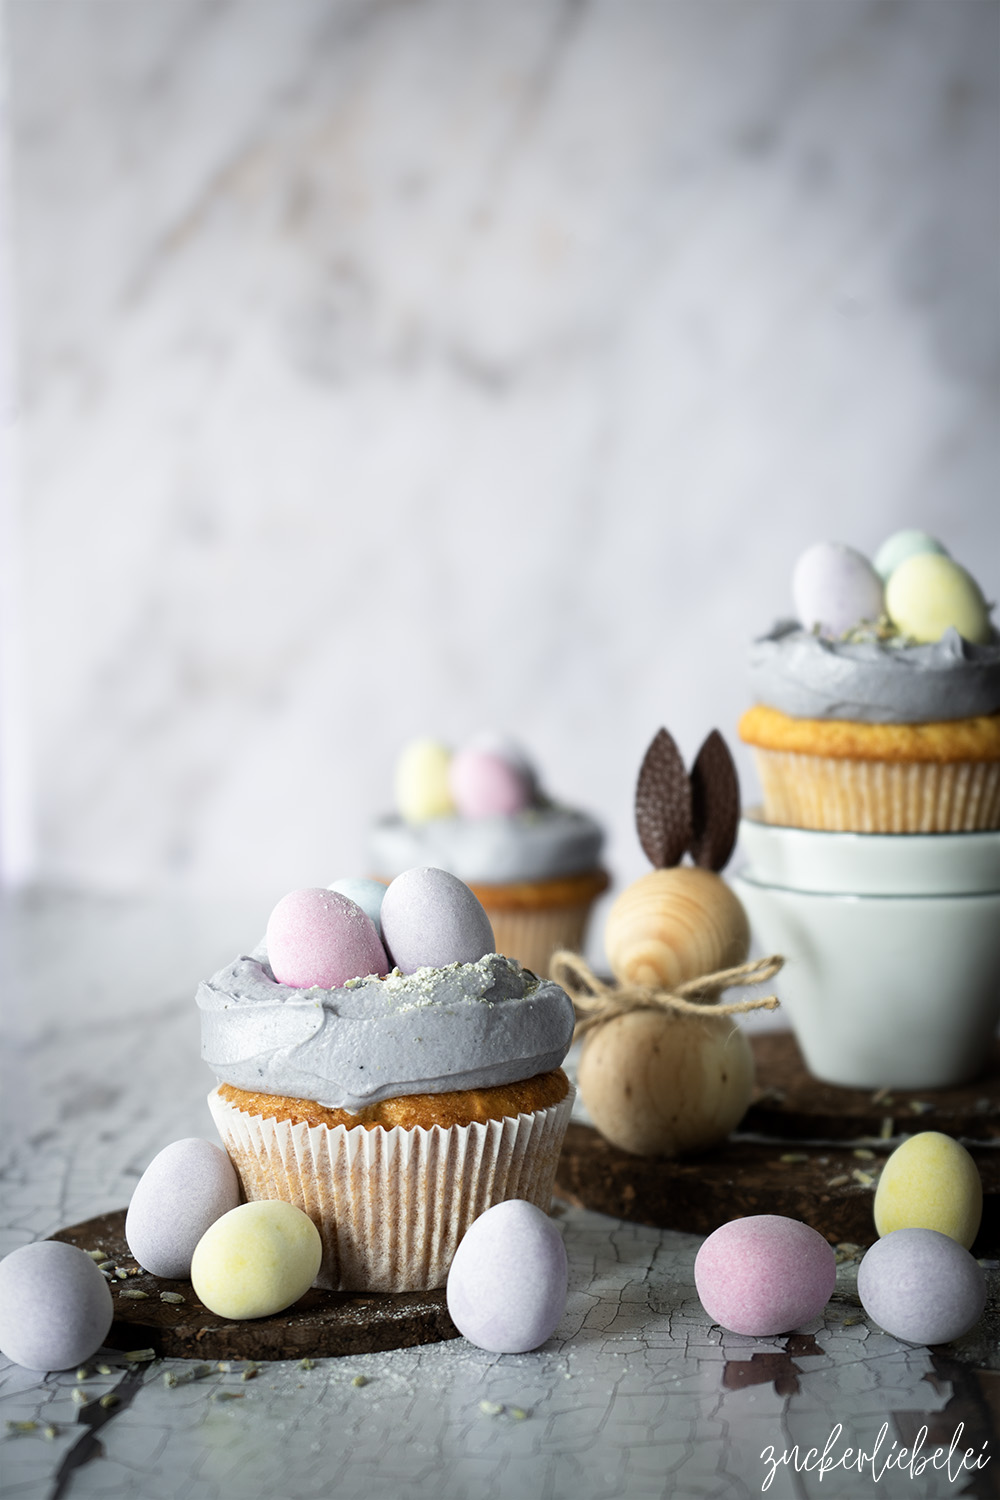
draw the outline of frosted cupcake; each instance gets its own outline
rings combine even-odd
[[[470,890],[443,870],[407,870],[365,909],[336,890],[293,891],[274,909],[265,942],[198,987],[204,1057],[220,1080],[208,1104],[249,1199],[281,1198],[305,1209],[320,1230],[324,1251],[318,1286],[391,1292],[442,1286],[458,1243],[473,1220],[499,1200],[523,1198],[549,1209],[557,1161],[571,1106],[571,1088],[560,1066],[572,1040],[573,1009],[564,991],[496,952],[489,921]]]
[[[475,738],[454,752],[431,739],[414,741],[400,754],[395,773],[396,812],[377,821],[369,835],[372,872],[386,881],[413,865],[427,863],[449,870],[472,888],[493,923],[498,949],[538,974],[547,974],[550,955],[559,948],[583,949],[592,904],[610,881],[600,862],[604,839],[600,825],[587,813],[555,803],[540,789],[536,773],[520,748],[507,738],[490,734]]]
[[[1000,828],[1000,642],[976,582],[931,537],[909,531],[890,538],[872,564],[853,549],[826,542],[808,550],[798,562],[793,586],[799,620],[782,622],[751,648],[751,680],[756,703],[740,720],[740,737],[754,747],[767,821],[806,828],[886,833],[979,831]]]

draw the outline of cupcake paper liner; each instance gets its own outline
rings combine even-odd
[[[214,1122],[239,1175],[247,1200],[281,1199],[298,1205],[314,1220],[323,1240],[323,1261],[314,1285],[331,1289],[388,1292],[426,1290],[444,1285],[457,1245],[474,1220],[493,1204],[512,1198],[524,1198],[548,1212],[558,1158],[571,1110],[573,1089],[556,1105],[528,1114],[464,1126],[417,1128],[311,1127],[249,1114],[225,1102],[215,1089],[207,1098]]]
[[[486,908],[493,929],[497,951],[517,959],[524,967],[541,976],[547,977],[552,954],[562,947],[578,951],[583,950],[585,933],[592,902],[588,901],[582,905],[533,911],[518,909],[491,909],[487,903]]]
[[[811,829],[884,833],[974,832],[1000,829],[1000,762],[899,762],[854,760],[756,748],[755,755],[763,791],[765,818],[770,822]]]

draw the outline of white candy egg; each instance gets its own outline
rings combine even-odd
[[[113,1321],[113,1302],[108,1283],[91,1258],[78,1248],[58,1241],[41,1241],[17,1249],[0,1262],[0,1349],[11,1361],[30,1370],[45,1371],[69,1369],[91,1357],[103,1344]]]
[[[472,1343],[490,1352],[515,1353],[536,1349],[551,1336],[563,1315],[567,1295],[568,1273],[565,1245],[555,1223],[538,1207],[524,1200],[508,1200],[492,1207],[476,1219],[458,1246],[447,1281],[447,1307],[458,1330]]]
[[[193,1251],[208,1227],[240,1202],[240,1183],[228,1154],[218,1145],[200,1138],[185,1138],[165,1147],[150,1163],[133,1192],[126,1217],[125,1234],[131,1252],[142,1267],[153,1275],[174,1279],[189,1277]]]

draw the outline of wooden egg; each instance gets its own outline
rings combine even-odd
[[[586,1038],[579,1065],[578,1081],[583,1101],[597,1130],[613,1144],[636,1155],[668,1157],[718,1144],[738,1124],[750,1103],[755,1070],[750,1045],[734,1017],[707,1013],[704,1017],[659,1010],[633,1010],[595,1028]]]
[[[679,866],[652,870],[621,893],[610,910],[606,923],[605,946],[610,967],[620,983],[669,989],[698,976],[744,963],[750,948],[749,924],[741,902],[717,873],[695,866]]]

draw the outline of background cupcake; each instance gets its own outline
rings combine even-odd
[[[538,974],[547,974],[550,955],[560,947],[582,949],[592,904],[609,882],[600,862],[604,839],[602,827],[587,813],[557,804],[542,791],[534,768],[519,746],[504,735],[482,734],[453,751],[429,739],[413,741],[400,753],[395,772],[396,812],[378,820],[370,833],[370,852],[373,874],[389,880],[407,868],[426,863],[448,870],[470,886],[489,915],[499,950]]]
[[[302,1208],[317,1223],[324,1244],[318,1286],[378,1291],[418,1290],[443,1285],[455,1249],[469,1225],[491,1205],[509,1198],[524,1198],[547,1210],[573,1094],[560,1065],[570,1046],[573,1008],[564,991],[496,953],[490,922],[473,895],[458,879],[439,869],[412,869],[391,883],[373,917],[338,890],[292,891],[272,912],[265,942],[198,987],[203,1055],[220,1082],[209,1098],[210,1110],[249,1199],[281,1198]]]
[[[976,581],[946,554],[939,541],[909,530],[890,537],[872,563],[848,546],[823,542],[805,552],[796,565],[793,585],[798,621],[782,622],[752,647],[751,674],[756,703],[740,720],[740,737],[755,748],[767,821],[808,828],[876,832],[976,831],[1000,828],[1000,641]]]

